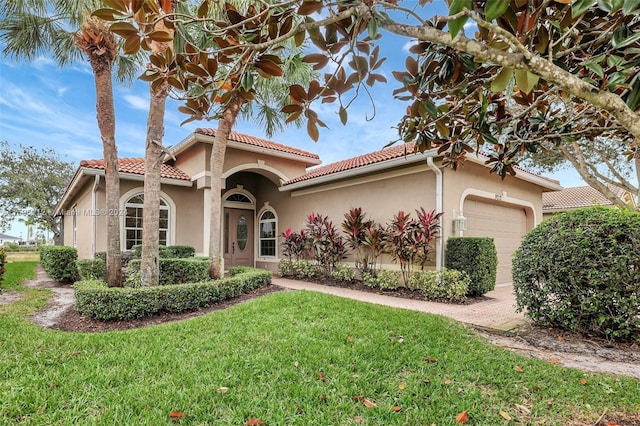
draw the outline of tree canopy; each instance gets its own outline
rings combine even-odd
[[[54,209],[60,197],[74,173],[74,168],[72,164],[61,160],[54,150],[45,148],[40,150],[33,147],[20,145],[16,149],[7,142],[0,142],[0,229],[5,228],[14,220],[20,218],[25,218],[33,224],[52,231],[55,239],[60,233],[59,222],[53,215]]]
[[[305,117],[309,136],[316,140],[324,123],[314,107],[318,103],[333,103],[343,123],[347,123],[349,102],[343,102],[344,94],[387,81],[379,71],[384,61],[383,31],[416,40],[404,68],[393,73],[398,85],[395,96],[408,104],[398,124],[398,141],[416,141],[418,151],[438,148],[445,157],[445,163],[456,169],[464,160],[466,153],[481,150],[488,154],[492,170],[502,176],[516,173],[513,166],[521,152],[535,152],[544,141],[559,146],[579,139],[590,140],[599,136],[619,141],[621,151],[636,152],[640,129],[640,4],[634,0],[520,0],[448,0],[449,16],[430,16],[430,1],[371,0],[349,1],[292,0],[284,2],[245,1],[242,7],[210,0],[200,1],[195,14],[165,13],[153,0],[106,0],[107,8],[94,11],[95,15],[113,22],[111,30],[125,38],[126,54],[147,48],[152,40],[165,40],[167,32],[155,31],[153,23],[160,20],[185,35],[187,42],[151,59],[152,65],[141,77],[157,85],[167,82],[186,103],[180,108],[188,120],[214,117],[235,94],[250,100],[256,75],[273,78],[282,77],[282,55],[268,48],[290,38],[300,45],[309,39],[313,45],[304,59],[324,74],[306,86],[290,85],[291,104],[283,108],[290,118]],[[215,45],[204,48],[188,37],[195,25],[207,33]],[[466,23],[476,24],[474,34],[465,34]]]

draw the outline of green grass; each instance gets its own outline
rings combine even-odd
[[[494,346],[450,320],[431,315],[361,303],[318,293],[291,291],[275,293],[223,310],[185,321],[135,330],[95,334],[71,333],[41,329],[26,318],[47,302],[49,291],[26,289],[22,299],[9,305],[0,305],[0,424],[195,425],[244,425],[248,419],[259,418],[267,425],[422,425],[455,425],[455,415],[467,409],[471,425],[494,425],[509,424],[499,414],[501,410],[525,424],[563,425],[578,417],[592,425],[603,411],[636,412],[640,410],[640,380],[584,373],[524,357]],[[185,414],[179,419],[169,418],[172,410]],[[377,405],[367,409],[361,398],[373,401]]]
[[[4,290],[8,289],[12,289],[20,285],[25,280],[35,278],[35,270],[38,263],[37,261],[30,261],[28,262],[10,262],[5,265],[6,270],[3,276],[2,282],[0,284],[0,288]]]

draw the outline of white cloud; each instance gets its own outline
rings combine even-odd
[[[133,95],[129,94],[123,96],[124,99],[131,108],[144,111],[148,111],[149,107],[149,99],[141,96]]]

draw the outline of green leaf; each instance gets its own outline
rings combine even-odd
[[[619,28],[614,34],[612,38],[611,43],[613,48],[618,49],[625,47],[635,42],[640,39],[640,32],[633,33],[632,35],[627,36],[626,27],[625,29]]]
[[[586,68],[592,71],[597,74],[600,78],[604,78],[604,71],[602,67],[598,64],[594,62],[589,62],[585,64]]]
[[[378,34],[378,23],[375,17],[373,17],[369,20],[368,27],[368,36],[372,39],[376,39],[376,38]]]
[[[596,3],[597,0],[577,0],[576,2],[572,4],[571,9],[572,7],[572,17],[575,18],[581,15],[585,12]]]
[[[449,9],[449,16],[455,15],[465,9],[471,9],[471,0],[453,0]],[[448,25],[452,40],[459,32],[464,26],[468,19],[468,16],[464,16],[449,22]]]
[[[640,12],[640,3],[636,0],[625,0],[623,8],[623,14],[627,15],[632,14],[639,14]]]
[[[504,67],[497,76],[493,79],[491,86],[491,90],[496,93],[503,92],[507,87],[513,75],[513,69],[508,67]]]
[[[505,0],[487,0],[485,7],[485,19],[488,21],[492,21],[500,16],[507,10],[509,6],[509,2]]]
[[[346,109],[342,106],[341,106],[339,110],[339,114],[340,120],[343,125],[346,125],[348,118],[348,114]]]
[[[525,94],[529,94],[537,84],[540,77],[536,75],[524,70],[515,70],[515,76],[516,84]]]
[[[635,111],[640,105],[640,79],[638,79],[633,85],[632,91],[629,94],[627,98],[626,102],[630,109],[634,110]]]

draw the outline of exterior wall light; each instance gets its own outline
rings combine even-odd
[[[453,228],[454,232],[461,233],[467,229],[467,218],[462,215],[462,213],[460,213],[454,217],[453,222]]]

